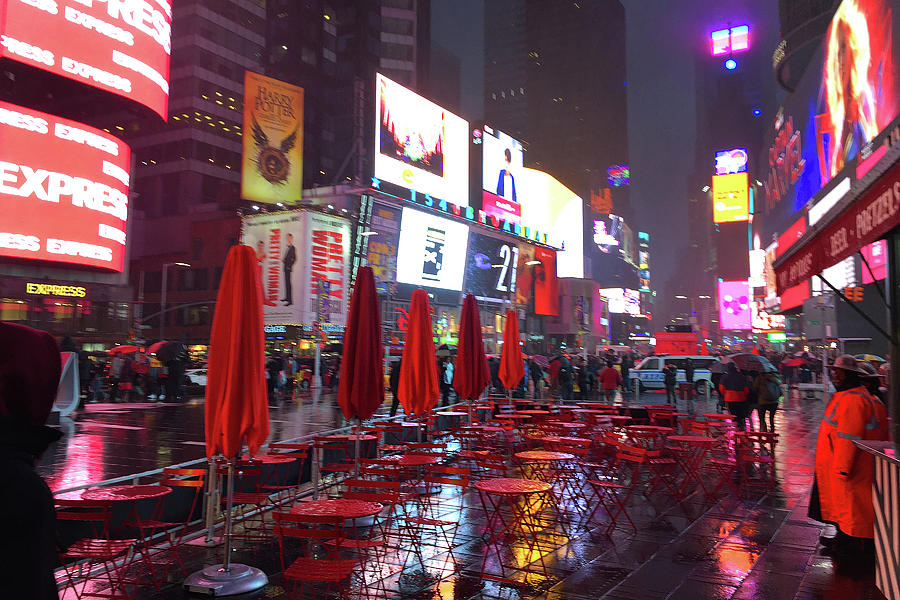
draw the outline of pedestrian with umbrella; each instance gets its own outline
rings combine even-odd
[[[399,400],[407,415],[414,415],[421,419],[436,405],[440,393],[436,363],[430,305],[426,290],[418,289],[413,292],[410,305],[407,331],[401,361],[398,389]]]
[[[750,389],[750,383],[745,375],[739,371],[735,362],[729,362],[726,366],[726,372],[721,380],[719,388],[724,402],[728,408],[730,414],[734,416],[737,429],[743,432],[746,428],[746,420],[749,415],[749,404],[747,399]]]
[[[524,360],[520,344],[520,337],[517,314],[515,310],[508,310],[506,314],[506,320],[504,328],[503,343],[500,362],[499,376],[507,392],[507,399],[509,400],[511,390],[517,387],[525,375]]]
[[[265,384],[262,291],[255,253],[250,246],[238,245],[229,249],[222,275],[211,332],[205,407],[206,453],[211,462],[210,473],[215,474],[215,457],[223,455],[228,462],[224,556],[224,563],[204,568],[188,577],[183,586],[190,591],[219,596],[251,592],[266,586],[267,578],[261,570],[245,565],[231,563],[232,543],[234,476],[235,465],[245,442],[251,457],[257,452],[269,434],[269,419]],[[216,485],[211,477],[208,484],[211,490]]]
[[[359,472],[359,432],[362,421],[370,418],[384,401],[384,374],[382,361],[372,359],[383,355],[381,322],[373,271],[371,267],[360,267],[357,272],[356,283],[350,298],[349,311],[343,346],[342,374],[338,385],[337,401],[345,418],[349,421],[355,421],[356,427],[355,452],[355,473]]]
[[[480,319],[475,297],[471,294],[467,294],[463,303],[458,334],[457,359],[452,385],[461,400],[469,400],[469,420],[471,423],[471,401],[480,397],[491,378],[483,343]]]

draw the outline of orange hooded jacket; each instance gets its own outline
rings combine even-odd
[[[888,427],[886,409],[880,401],[869,394],[864,387],[859,386],[835,393],[826,407],[819,431],[817,442],[815,468],[823,520],[836,523],[842,532],[850,536],[868,538],[874,538],[874,513],[872,495],[874,472],[874,456],[857,448],[853,440],[888,440]]]

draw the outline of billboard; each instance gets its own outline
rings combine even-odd
[[[244,81],[244,95],[241,182],[241,197],[252,202],[294,204],[301,200],[303,168],[302,161],[303,138],[304,90],[299,87],[246,70]]]
[[[711,54],[715,56],[729,54],[736,52],[745,51],[749,49],[749,26],[745,25],[741,25],[732,28],[714,31],[710,33],[710,40]]]
[[[595,338],[609,339],[609,324],[610,316],[608,302],[606,298],[602,296],[598,288],[594,288],[592,294],[592,332]]]
[[[749,189],[748,174],[744,172],[734,174],[714,175],[712,179],[714,222],[717,223],[747,221],[749,217]]]
[[[350,223],[346,219],[305,211],[292,211],[249,216],[243,219],[243,242],[256,250],[262,286],[265,324],[311,324],[317,321],[338,325],[345,325],[348,280],[350,260]]]
[[[0,101],[0,210],[4,216],[0,222],[0,256],[51,261],[106,269],[123,272],[127,232],[131,156],[129,147],[122,141],[103,131],[69,120]]]
[[[522,143],[503,132],[495,130],[485,124],[483,132],[482,189],[492,193],[499,199],[503,200],[510,206],[510,210],[517,213],[521,218],[521,212],[518,208],[519,199],[516,184],[518,175],[524,167],[524,153]]]
[[[169,0],[91,1],[80,0],[65,3],[54,0],[5,0],[0,9],[0,56],[80,82],[136,101],[166,119],[169,93],[169,71],[172,10]]]
[[[620,217],[612,214],[606,215],[596,215],[594,219],[593,230],[593,242],[601,252],[617,254],[617,250],[622,246],[624,220]]]
[[[621,288],[599,288],[599,294],[607,299],[609,313],[613,313],[636,315],[641,314],[640,299],[640,293],[636,290]]]
[[[743,173],[747,171],[748,161],[748,154],[746,148],[736,148],[736,149],[717,151],[715,155],[715,175],[723,175],[739,173]]]
[[[473,232],[471,232],[466,256],[465,277],[465,292],[473,294],[478,297],[502,300],[510,297],[516,290],[519,249],[518,245],[504,240]]]
[[[718,281],[718,301],[720,329],[725,330],[752,330],[752,295],[748,281]]]
[[[861,249],[861,253],[868,266],[864,263],[862,265],[862,283],[866,284],[885,279],[887,274],[887,248],[885,240],[881,240],[865,246]]]
[[[846,176],[853,182],[859,178],[856,169],[870,153],[877,157],[900,110],[900,95],[898,91],[900,56],[900,16],[894,8],[894,0],[844,0],[836,10],[822,43],[812,58],[794,93],[789,96],[777,113],[760,159],[764,192],[756,210],[764,214],[760,239],[768,240],[778,235],[800,216],[799,212],[823,195]]]
[[[413,285],[458,291],[462,289],[468,241],[469,227],[462,223],[410,208],[405,206],[402,210],[401,226],[397,257],[397,281]]]
[[[375,203],[372,208],[372,213],[369,230],[376,233],[367,237],[367,265],[372,267],[377,290],[382,293],[388,293],[397,278],[397,255],[400,231],[401,209]]]
[[[557,274],[557,251],[529,244],[522,244],[519,249],[519,258],[517,272],[516,295],[516,303],[533,307],[534,314],[549,316],[559,316],[559,286]]]
[[[463,207],[468,206],[469,176],[468,122],[380,74],[376,74],[377,105],[375,141],[374,177]]]
[[[620,187],[629,185],[630,181],[630,172],[629,165],[625,164],[620,164],[607,167],[607,182],[610,187]]]

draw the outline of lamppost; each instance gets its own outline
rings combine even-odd
[[[162,273],[162,284],[160,310],[160,340],[164,340],[164,332],[166,316],[165,312],[167,289],[167,271],[169,266],[178,266],[186,268],[191,268],[190,264],[182,262],[172,262],[163,264]]]

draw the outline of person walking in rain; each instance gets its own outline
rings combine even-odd
[[[722,378],[719,386],[719,390],[730,414],[734,416],[736,426],[739,431],[744,431],[746,427],[746,421],[749,414],[749,404],[747,399],[750,391],[750,385],[746,376],[738,370],[734,362],[729,362],[726,366],[726,372]]]
[[[666,391],[666,405],[670,404],[675,405],[677,402],[677,397],[675,391],[677,383],[677,369],[675,365],[669,362],[664,369],[664,384]]]

